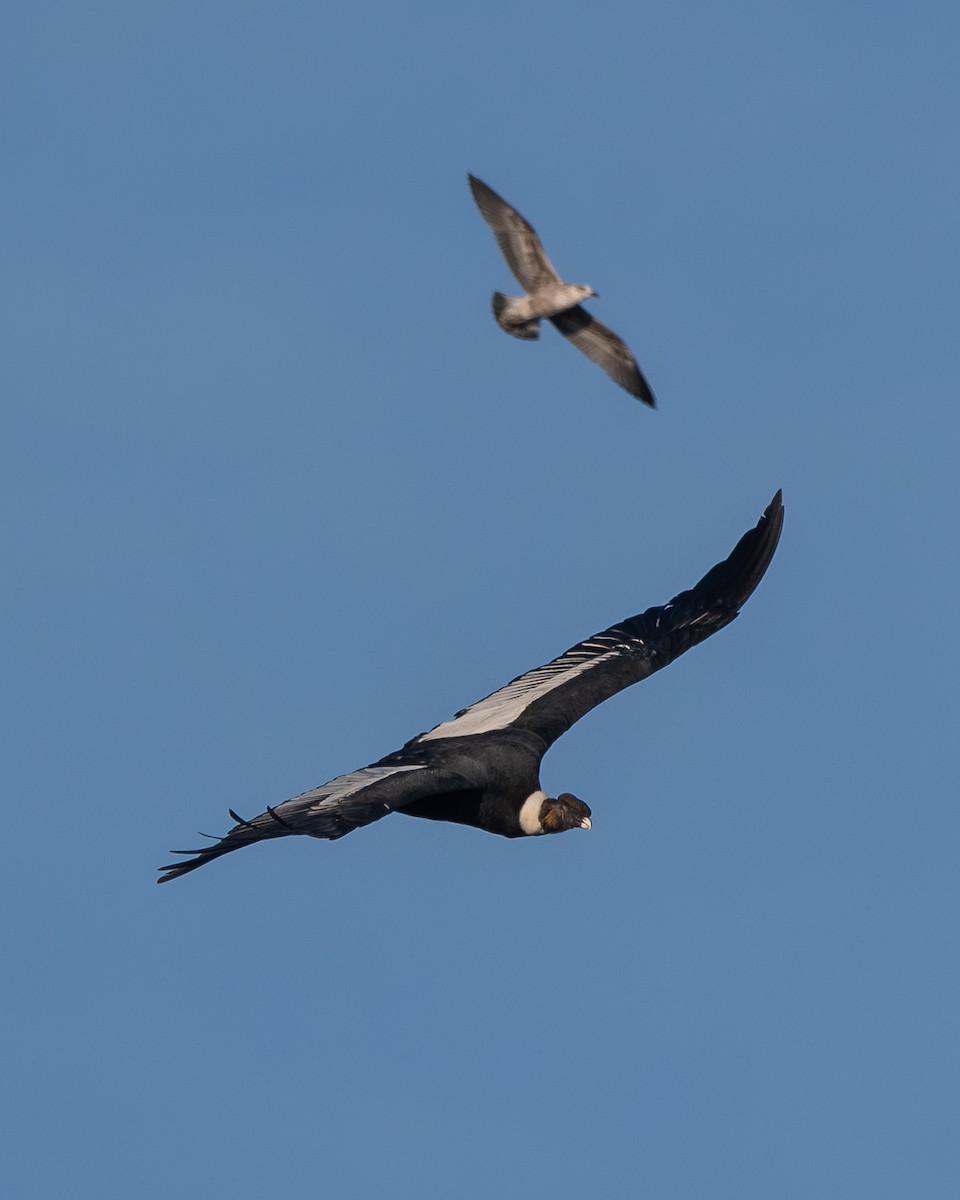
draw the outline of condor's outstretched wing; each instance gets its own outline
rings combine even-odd
[[[225,854],[262,840],[292,835],[302,835],[334,840],[421,799],[469,790],[471,785],[459,774],[440,764],[428,764],[400,751],[375,764],[342,776],[266,811],[248,821],[228,810],[237,823],[228,833],[207,847],[171,853],[194,856],[181,863],[173,863],[161,868],[160,883],[175,879]]]
[[[731,622],[754,590],[771,562],[783,524],[782,498],[779,490],[756,526],[742,537],[728,558],[709,571],[694,587],[677,595],[666,605],[653,607],[577,644],[553,661],[528,672],[411,742],[410,750],[431,739],[477,736],[501,729],[522,729],[539,735],[548,747],[581,717],[609,697],[671,663],[678,656]]]

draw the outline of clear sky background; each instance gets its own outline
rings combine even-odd
[[[960,1051],[957,534],[960,11],[955,3],[584,3],[31,3],[8,6],[2,21],[2,462],[4,924],[2,1169],[10,1196],[440,1198],[952,1198],[960,1194]],[[691,585],[729,551],[781,485],[787,510],[783,542],[767,576],[733,627],[583,719],[546,757],[542,781],[593,806],[593,832],[514,842],[395,816],[334,844],[291,838],[243,851],[159,890],[153,870],[197,836],[366,763],[583,637]],[[466,186],[472,170],[534,222],[560,272],[601,292],[590,308],[630,343],[660,400],[655,413],[628,397],[548,327],[537,345],[506,338],[491,319],[490,294],[513,283]]]

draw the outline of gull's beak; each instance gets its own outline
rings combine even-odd
[[[589,817],[586,817],[581,820],[580,828],[586,830],[590,830],[592,827],[592,823]]]

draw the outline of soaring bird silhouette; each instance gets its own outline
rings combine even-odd
[[[550,662],[524,674],[375,763],[273,807],[248,821],[229,810],[237,825],[212,845],[197,850],[172,852],[194,857],[162,868],[161,883],[171,880],[234,850],[265,839],[297,834],[332,840],[394,812],[423,818],[459,823],[511,838],[591,828],[591,809],[568,792],[551,799],[540,787],[539,767],[546,750],[581,717],[609,697],[652,674],[732,621],[759,583],[777,547],[783,523],[782,499],[779,490],[755,527],[743,535],[728,558],[711,569],[693,588],[584,640]]]
[[[511,271],[526,292],[523,297],[511,297],[498,292],[493,293],[493,312],[500,327],[511,335],[524,340],[536,340],[539,336],[541,318],[547,317],[561,333],[630,394],[650,406],[655,407],[654,396],[631,351],[615,333],[596,319],[581,306],[580,300],[599,295],[590,286],[565,283],[550,262],[534,229],[526,219],[485,183],[469,173],[469,183],[479,210],[490,226]]]

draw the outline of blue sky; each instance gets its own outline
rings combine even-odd
[[[957,518],[958,32],[955,4],[530,4],[322,6],[292,3],[51,4],[9,6],[0,38],[4,187],[0,196],[4,746],[4,1174],[17,1196],[636,1197],[946,1197],[960,1189],[958,1090]],[[583,719],[546,757],[544,786],[581,795],[595,812],[591,834],[515,842],[396,816],[333,844],[290,838],[236,854],[161,890],[152,881],[168,850],[304,790],[379,756],[591,632],[688,587],[727,552],[781,485],[788,513],[772,569],[733,627]],[[599,291],[591,308],[633,347],[661,405],[649,413],[548,329],[536,346],[506,338],[491,320],[489,293],[512,282],[466,187],[472,170],[534,222],[560,272]]]

